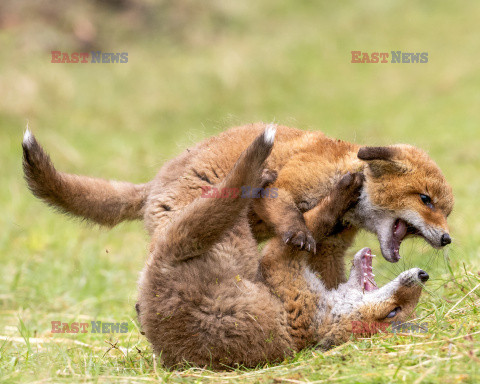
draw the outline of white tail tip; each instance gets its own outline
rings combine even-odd
[[[264,137],[266,143],[271,145],[272,144],[273,144],[275,138],[277,127],[277,125],[272,123],[270,124],[268,124],[265,130]]]
[[[27,128],[24,134],[23,138],[23,142],[26,146],[27,145],[31,144],[33,140],[33,136],[29,129]]]

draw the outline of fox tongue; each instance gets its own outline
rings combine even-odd
[[[374,279],[372,278],[366,278],[365,282],[364,283],[364,290],[368,292],[378,289],[374,282],[369,281]]]
[[[398,219],[395,223],[393,230],[392,243],[392,248],[393,252],[398,259],[400,259],[399,249],[400,247],[401,241],[403,240],[407,233],[407,226],[406,222],[400,219]]]
[[[407,232],[407,225],[405,221],[399,219],[395,224],[394,231],[393,233],[394,237],[400,240],[402,240],[405,236]]]

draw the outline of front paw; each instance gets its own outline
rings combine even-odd
[[[278,173],[274,170],[266,169],[266,168],[262,171],[260,187],[264,188],[269,185],[274,183],[278,177]]]
[[[286,244],[290,244],[300,250],[307,250],[305,251],[316,253],[316,242],[309,230],[302,230],[296,231],[290,230],[283,234],[282,239]]]
[[[353,173],[347,172],[340,180],[337,185],[338,197],[338,201],[342,202],[346,209],[350,208],[358,202],[363,184],[364,180],[364,175],[360,172]]]

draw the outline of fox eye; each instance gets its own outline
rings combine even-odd
[[[392,318],[397,315],[397,313],[402,309],[399,307],[397,307],[387,315],[386,318]]]
[[[434,207],[432,203],[431,199],[428,195],[422,194],[420,194],[420,197],[422,201],[425,205],[431,209],[435,208]]]

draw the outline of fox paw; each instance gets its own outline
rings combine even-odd
[[[364,180],[364,175],[359,172],[353,173],[347,172],[340,180],[337,185],[338,197],[338,202],[342,201],[346,209],[350,208],[357,203],[360,196],[361,190]]]
[[[291,244],[300,250],[307,250],[305,251],[316,253],[316,242],[311,233],[307,230],[308,231],[287,231],[282,237],[283,241],[287,244]]]
[[[260,187],[263,188],[275,182],[277,178],[278,174],[276,171],[268,169],[263,169],[262,175],[261,176],[261,180]]]

